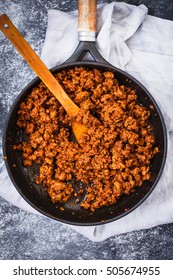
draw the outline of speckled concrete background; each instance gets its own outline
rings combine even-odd
[[[72,230],[68,227],[46,218],[31,214],[17,208],[11,205],[0,197],[0,259],[101,259],[173,259],[173,224],[159,226],[152,229],[139,231],[116,236],[99,243],[94,243]],[[0,0],[0,13],[7,13],[20,30],[22,34],[38,54],[40,55],[45,36],[48,9],[59,9],[63,11],[68,11],[77,9],[77,1],[43,0],[30,0],[26,1],[20,0]],[[17,95],[35,75],[26,64],[2,33],[0,33],[0,59],[1,71],[0,82],[1,86],[0,99],[0,136],[2,136],[4,122],[10,106]],[[173,20],[173,0],[127,0],[123,2],[134,4],[145,4],[149,9],[149,13],[156,16],[168,19]],[[0,142],[0,156],[2,160],[2,151]],[[107,1],[98,1],[99,4]]]

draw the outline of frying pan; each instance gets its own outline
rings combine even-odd
[[[96,225],[110,222],[118,219],[128,214],[139,206],[150,194],[156,186],[163,170],[165,162],[167,149],[167,141],[166,130],[162,114],[155,100],[145,87],[138,81],[130,75],[108,63],[99,53],[95,46],[96,22],[96,0],[91,0],[86,1],[78,0],[78,19],[79,45],[73,54],[64,64],[55,67],[50,70],[53,73],[66,69],[71,69],[77,66],[82,66],[90,68],[88,69],[96,68],[103,71],[112,71],[120,84],[130,87],[135,90],[138,96],[138,102],[147,108],[151,112],[150,121],[159,151],[152,160],[151,165],[151,179],[143,183],[141,187],[136,188],[135,192],[128,196],[124,195],[113,205],[98,209],[93,213],[89,210],[81,209],[80,202],[84,197],[78,197],[77,200],[73,197],[63,205],[64,211],[60,211],[60,205],[52,203],[45,189],[40,185],[35,185],[35,177],[38,173],[38,166],[33,164],[31,167],[23,167],[21,152],[13,149],[13,146],[25,140],[26,136],[22,129],[16,125],[17,117],[17,112],[21,103],[31,91],[41,80],[37,77],[31,81],[22,91],[18,96],[12,106],[8,115],[3,136],[3,151],[7,170],[14,185],[23,198],[34,208],[46,216],[61,222],[77,225]],[[84,59],[86,53],[90,53],[94,60],[92,61]],[[81,183],[72,180],[73,187],[77,189]]]

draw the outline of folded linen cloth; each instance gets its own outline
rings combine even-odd
[[[103,4],[98,6],[97,15],[98,26],[97,47],[102,56],[112,64],[128,72],[143,83],[153,96],[159,105],[164,117],[167,129],[168,139],[168,154],[165,167],[162,175],[155,189],[145,202],[132,212],[119,220],[108,224],[88,227],[69,226],[93,241],[101,241],[111,236],[136,230],[145,229],[159,225],[173,222],[173,160],[173,60],[173,22],[147,15],[147,9],[145,5],[136,6],[123,3],[114,2],[110,4]],[[48,23],[45,41],[42,52],[42,59],[49,68],[62,63],[70,56],[78,45],[77,26],[77,11],[66,13],[56,10],[48,10]],[[4,163],[0,164],[0,195],[9,202],[25,210],[39,214],[39,213],[26,203],[13,186],[7,174]]]

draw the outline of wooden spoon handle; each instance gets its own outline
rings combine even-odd
[[[51,91],[61,104],[69,115],[71,117],[75,117],[78,113],[80,109],[79,108],[68,96],[55,78],[43,62],[29,45],[26,41],[22,36],[6,14],[4,14],[0,16],[0,28],[2,31],[15,47],[23,57],[33,70],[44,83],[48,88]]]
[[[97,0],[78,0],[78,24],[79,40],[86,41],[95,41],[95,35],[97,30],[96,23],[96,16],[97,4]],[[86,36],[86,40],[85,38]],[[93,40],[92,38],[93,36]]]

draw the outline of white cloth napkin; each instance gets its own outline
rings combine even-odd
[[[168,154],[165,167],[162,176],[155,189],[145,202],[130,214],[112,223],[97,226],[87,227],[69,226],[93,241],[101,241],[111,236],[136,230],[144,229],[167,223],[173,222],[173,119],[173,22],[147,15],[148,9],[143,5],[138,6],[129,5],[125,3],[114,3],[108,4],[103,4],[98,6],[98,27],[97,46],[99,51],[103,56],[107,60],[114,65],[128,72],[142,82],[155,98],[159,105],[164,116],[168,135]],[[62,63],[72,54],[78,44],[77,27],[77,12],[66,13],[56,10],[48,10],[48,23],[45,41],[42,52],[42,58],[49,68]],[[28,205],[18,193],[10,181],[3,162],[0,167],[0,195],[9,202],[23,209],[35,213],[39,213]]]

